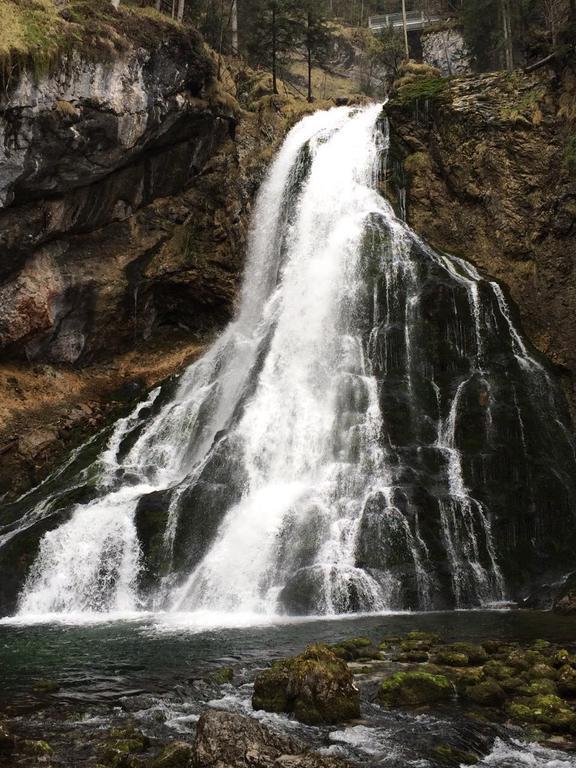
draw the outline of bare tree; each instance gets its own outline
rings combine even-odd
[[[552,47],[556,48],[561,30],[568,22],[571,10],[570,4],[563,0],[544,0],[543,4],[546,23],[551,39]]]

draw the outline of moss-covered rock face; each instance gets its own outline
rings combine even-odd
[[[416,671],[414,672],[399,672],[381,683],[378,693],[379,701],[386,706],[412,707],[433,704],[448,701],[452,698],[455,692],[453,685],[445,675],[434,675],[427,672]]]
[[[293,714],[300,721],[307,724],[336,723],[360,717],[360,704],[358,691],[354,684],[352,675],[345,662],[341,659],[327,645],[317,644],[308,647],[302,655],[277,662],[269,669],[259,674],[255,681],[252,703],[254,709],[261,709],[272,712],[284,712]]]

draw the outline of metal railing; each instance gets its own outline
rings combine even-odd
[[[428,14],[423,11],[411,11],[406,13],[407,27],[407,31],[416,31],[424,29],[428,26],[441,20],[442,17],[434,14]],[[390,27],[395,28],[403,28],[403,17],[402,13],[393,13],[389,14],[369,17],[369,29],[376,30]]]

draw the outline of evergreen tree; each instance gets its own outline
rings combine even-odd
[[[253,63],[267,67],[272,72],[273,92],[278,93],[277,83],[279,70],[282,61],[286,55],[297,47],[302,38],[301,3],[296,0],[252,0],[250,4],[249,25],[246,36],[246,48],[250,58]]]
[[[307,81],[308,101],[313,101],[312,71],[314,66],[324,66],[329,58],[332,46],[332,36],[327,20],[328,3],[321,0],[303,0],[301,9],[303,29],[301,36],[306,53],[307,67]]]

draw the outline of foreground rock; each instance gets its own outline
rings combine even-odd
[[[277,662],[269,669],[259,674],[254,685],[253,707],[271,712],[284,712],[292,714],[300,721],[307,724],[336,723],[360,717],[360,704],[358,690],[354,684],[352,674],[343,660],[337,657],[333,650],[322,644],[310,645],[302,655]]]
[[[274,733],[261,724],[250,718],[236,714],[214,711],[203,714],[199,721],[194,748],[194,765],[206,768],[345,768],[348,764],[343,761],[307,752],[304,746],[299,742]]]

